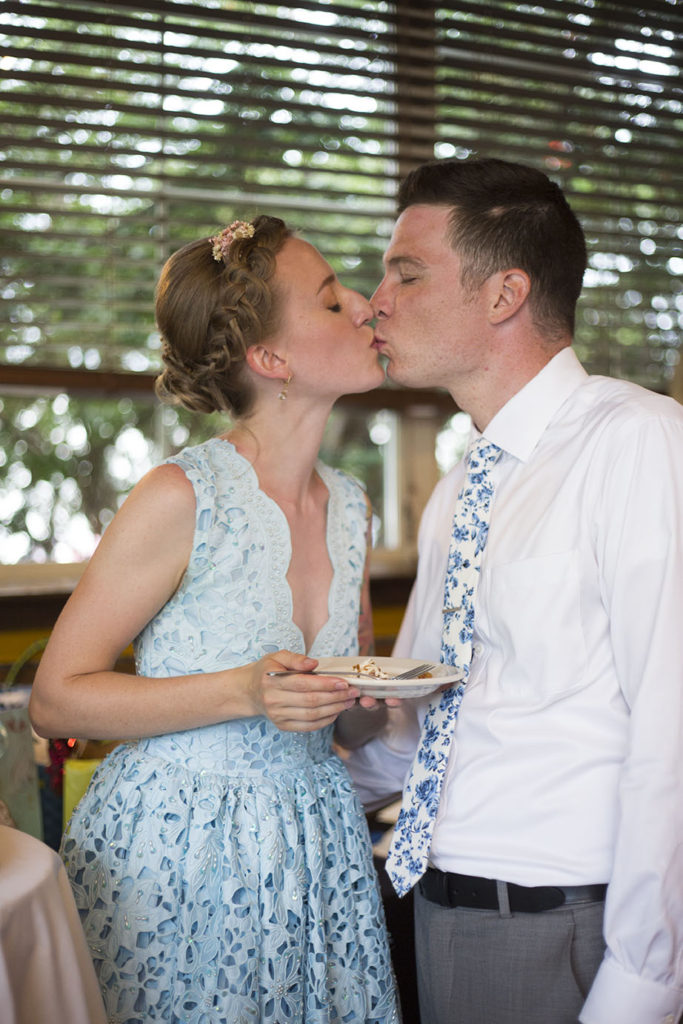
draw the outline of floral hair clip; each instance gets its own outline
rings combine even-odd
[[[209,240],[212,245],[213,258],[217,261],[224,260],[228,255],[231,244],[235,240],[253,237],[255,229],[253,224],[239,220],[235,220],[217,235],[210,238]]]

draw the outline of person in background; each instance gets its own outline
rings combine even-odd
[[[334,721],[359,695],[344,679],[310,675],[320,656],[370,653],[372,645],[368,567],[370,508],[359,484],[318,461],[319,445],[332,405],[343,393],[372,390],[384,380],[370,325],[371,307],[361,295],[342,286],[321,254],[274,217],[261,216],[187,245],[168,259],[157,286],[156,315],[164,346],[158,393],[195,411],[227,413],[232,424],[226,432],[167,459],[139,482],[111,523],[55,627],[34,682],[30,713],[39,735],[124,739],[99,766],[63,837],[62,851],[111,1020],[131,1023],[157,1020],[328,1024],[345,1021],[385,1024],[400,1019],[366,820],[343,764],[331,748]],[[114,670],[119,655],[134,640],[137,675]]]
[[[488,462],[464,489],[463,502],[486,489],[489,507],[474,597],[469,673],[460,709],[448,727],[440,796],[433,798],[438,759],[433,753],[454,689],[390,711],[380,735],[351,754],[348,764],[365,800],[393,791],[409,778],[387,865],[400,893],[414,885],[420,1010],[424,1024],[675,1024],[683,1010],[683,523],[683,408],[630,382],[586,374],[572,347],[575,312],[586,264],[585,236],[561,189],[539,170],[498,159],[430,162],[410,173],[399,188],[399,214],[385,258],[385,275],[371,301],[377,318],[376,341],[392,381],[411,387],[447,387],[457,406],[472,416],[472,443],[482,441]],[[439,662],[445,622],[461,609],[444,597],[450,548],[449,585],[458,580],[459,537],[452,538],[455,505],[464,483],[466,464],[460,463],[438,483],[421,519],[417,576],[393,654]],[[431,837],[416,826],[420,812],[412,794],[435,804]],[[426,835],[425,864],[417,852]]]

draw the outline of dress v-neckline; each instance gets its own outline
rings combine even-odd
[[[336,598],[339,573],[335,547],[332,541],[333,535],[332,523],[336,510],[337,495],[330,469],[320,460],[316,460],[315,471],[328,491],[325,532],[325,543],[332,571],[332,575],[327,597],[327,617],[313,638],[308,648],[303,631],[294,618],[294,605],[292,589],[287,576],[293,553],[293,548],[290,525],[284,512],[276,500],[262,489],[258,476],[253,466],[246,457],[241,454],[233,443],[226,438],[216,437],[212,439],[222,445],[227,445],[233,455],[243,463],[255,489],[264,501],[274,510],[287,543],[288,556],[282,582],[283,587],[287,595],[290,624],[300,641],[302,651],[312,656],[316,647],[329,629],[334,617],[333,610]]]

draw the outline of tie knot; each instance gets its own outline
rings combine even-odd
[[[484,436],[479,436],[471,442],[466,455],[467,472],[474,472],[478,470],[486,470],[496,462],[502,453],[502,449],[494,443],[488,440]]]

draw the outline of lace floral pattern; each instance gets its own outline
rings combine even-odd
[[[177,1024],[289,1024],[385,1024],[399,1020],[383,915],[365,820],[344,766],[331,750],[332,727],[313,733],[281,733],[265,718],[255,717],[120,745],[99,767],[65,834],[62,851],[100,980],[110,1024],[162,1021]],[[283,647],[303,651],[303,637],[292,620],[292,602],[286,576],[290,555],[289,529],[282,511],[260,490],[253,470],[226,441],[213,440],[174,457],[194,484],[197,497],[195,545],[184,583],[135,643],[138,671],[150,675],[202,672],[244,663]],[[311,655],[356,654],[359,599],[365,552],[365,499],[355,482],[321,464],[318,471],[329,489],[328,546],[335,574],[329,598],[330,617],[311,646]]]

